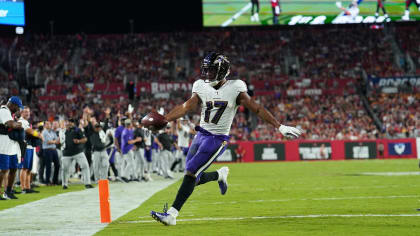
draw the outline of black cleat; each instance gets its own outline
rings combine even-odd
[[[11,192],[9,192],[5,191],[3,195],[4,198],[9,199],[19,199]]]
[[[86,189],[94,188],[91,184],[88,184],[86,185],[85,186]]]
[[[126,183],[130,182],[129,181],[127,178],[123,177],[120,178]]]
[[[63,188],[64,190],[68,189],[68,186],[64,185]]]

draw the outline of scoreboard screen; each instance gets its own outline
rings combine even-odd
[[[0,0],[0,25],[24,26],[25,24],[25,15],[24,4],[24,0]]]
[[[312,25],[329,24],[374,23],[383,23],[393,21],[415,21],[420,20],[420,0],[349,0],[345,1],[337,0],[228,0],[224,1],[220,0],[203,0],[203,22],[204,26],[222,26],[220,27],[245,25],[249,26],[258,25],[293,25],[308,24]]]

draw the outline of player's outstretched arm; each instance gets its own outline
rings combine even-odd
[[[244,106],[256,114],[262,119],[272,125],[277,129],[279,128],[281,124],[275,118],[269,111],[259,104],[254,101],[246,92],[242,92],[238,95],[238,99],[237,103],[242,105]]]
[[[237,102],[237,103],[242,105],[244,106],[253,112],[259,117],[265,121],[272,125],[277,129],[285,136],[299,137],[301,135],[302,131],[294,127],[287,126],[280,124],[270,112],[262,106],[254,101],[246,92],[242,92],[238,95]]]
[[[190,99],[189,99],[184,103],[181,105],[176,106],[176,107],[169,112],[165,117],[168,122],[174,121],[179,118],[184,116],[185,115],[190,111],[192,111],[196,110],[196,109],[199,104],[200,100],[199,96],[195,93],[193,93]]]

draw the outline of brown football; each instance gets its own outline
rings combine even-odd
[[[153,130],[159,130],[164,128],[167,126],[168,122],[164,116],[159,114],[159,113],[153,111],[149,113],[141,120],[141,124],[145,126],[147,128]]]

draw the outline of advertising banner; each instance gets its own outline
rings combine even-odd
[[[254,157],[256,161],[262,161],[281,160],[285,160],[285,145],[282,143],[256,143],[258,144],[254,144]]]
[[[377,147],[376,142],[345,142],[345,159],[372,159],[377,158]]]
[[[409,155],[413,153],[412,148],[412,146],[410,142],[389,142],[388,145],[388,152],[390,156],[398,156]]]
[[[310,143],[300,143],[299,146],[299,155],[301,160],[324,160],[331,159],[332,150],[331,147],[331,143],[329,142],[312,142]]]
[[[411,86],[416,87],[420,87],[420,76],[406,76],[404,77],[373,77],[369,78],[369,80],[373,85],[377,85],[380,87],[398,87],[403,85],[407,83],[411,84]]]

